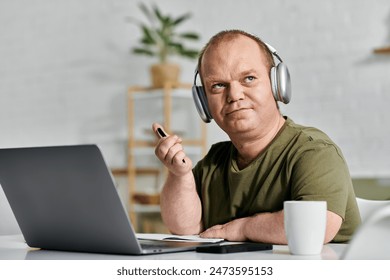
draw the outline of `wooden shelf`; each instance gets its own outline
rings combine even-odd
[[[133,203],[136,203],[146,205],[159,205],[160,203],[160,194],[150,194],[135,192],[132,197]]]
[[[374,49],[374,53],[377,54],[390,54],[390,46],[385,46],[387,47],[382,47]]]

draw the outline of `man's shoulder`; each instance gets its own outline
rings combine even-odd
[[[286,123],[286,132],[292,136],[293,136],[299,140],[299,142],[317,142],[326,143],[332,145],[336,144],[333,141],[326,133],[319,129],[315,127],[298,124],[291,120],[292,119],[287,118]]]
[[[293,144],[291,147],[290,151],[296,155],[311,151],[316,153],[320,151],[333,151],[327,154],[337,153],[341,158],[344,158],[342,152],[340,148],[326,133],[319,129],[314,127],[306,126],[294,123],[292,120],[288,120],[286,128],[286,135],[288,135],[288,142]]]
[[[209,150],[207,154],[207,157],[211,157],[213,158],[223,156],[230,155],[233,145],[231,141],[221,141],[223,142],[218,142],[212,145]]]

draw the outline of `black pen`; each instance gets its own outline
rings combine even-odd
[[[157,131],[161,138],[162,137],[166,137],[166,134],[164,132],[161,128],[157,128]]]
[[[166,137],[166,135],[163,130],[159,127],[158,129],[157,127],[157,132],[160,136],[160,137],[164,138],[162,137]],[[182,162],[185,163],[185,161],[186,160],[182,159]]]

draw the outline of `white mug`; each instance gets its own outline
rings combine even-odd
[[[288,243],[288,246],[291,253],[297,255],[316,255],[321,253],[324,244],[326,227],[327,209],[327,205],[326,201],[284,201],[284,226]]]

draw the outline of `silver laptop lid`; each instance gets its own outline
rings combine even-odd
[[[124,254],[141,254],[141,249],[133,229],[117,193],[111,174],[106,165],[99,148],[95,145],[77,145],[68,146],[0,149],[0,182],[17,220],[26,241],[30,247],[59,250]]]

